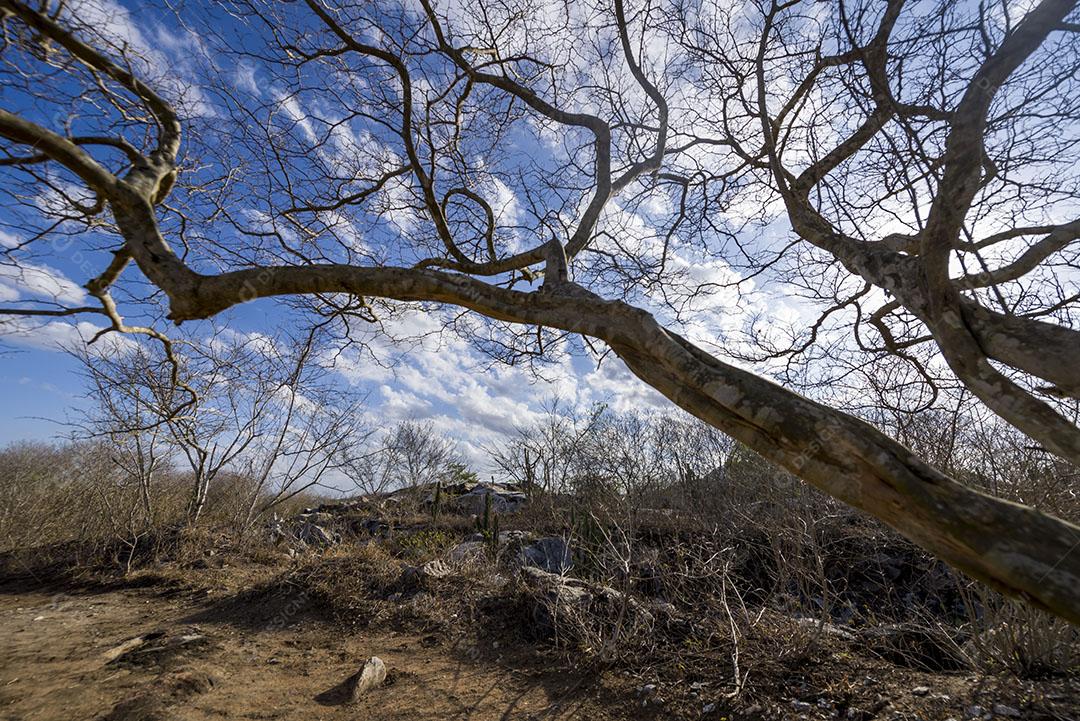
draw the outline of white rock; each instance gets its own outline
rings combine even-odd
[[[373,656],[366,662],[361,670],[350,679],[350,692],[351,698],[354,702],[369,691],[380,686],[386,679],[386,668],[384,663],[378,656]]]

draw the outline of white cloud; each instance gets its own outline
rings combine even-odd
[[[214,117],[216,113],[201,89],[186,78],[193,76],[187,56],[197,53],[205,53],[202,42],[190,31],[177,32],[159,25],[144,28],[124,6],[114,0],[76,0],[65,4],[64,10],[85,27],[90,28],[115,45],[130,50],[124,60],[133,63],[136,69],[156,88],[176,103],[181,114],[190,117]]]
[[[383,335],[365,337],[365,351],[348,350],[330,357],[335,371],[352,384],[372,391],[369,415],[373,426],[385,428],[405,419],[431,421],[436,429],[457,440],[464,456],[476,469],[484,470],[489,462],[487,448],[517,429],[542,420],[544,403],[555,395],[571,404],[584,406],[603,401],[617,411],[671,408],[669,401],[635,377],[621,361],[611,355],[597,368],[593,359],[574,359],[566,354],[542,369],[542,379],[524,367],[493,363],[463,339],[449,332],[439,333],[445,319],[440,312],[417,312],[394,319],[386,328],[392,336],[411,339],[396,344]]]
[[[0,318],[0,341],[27,348],[50,351],[67,350],[89,342],[103,327],[89,322],[48,321],[44,322],[37,319],[22,317]],[[108,333],[97,341],[95,347],[101,352],[115,352],[133,347],[136,341],[129,337],[118,333]]]
[[[87,294],[84,289],[61,272],[48,266],[29,263],[20,263],[16,265],[0,264],[0,296],[6,300],[14,300],[22,297],[29,296],[35,299],[53,301],[65,305],[79,305],[85,302]]]

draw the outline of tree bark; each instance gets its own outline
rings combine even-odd
[[[607,343],[637,376],[678,405],[835,498],[875,516],[944,561],[995,588],[1080,625],[1080,527],[1037,510],[977,492],[946,476],[869,424],[721,361],[660,325],[650,313],[618,301],[607,301],[570,282],[557,282],[530,293],[501,288],[464,275],[426,269],[324,265],[253,268],[210,276],[194,273],[175,256],[158,233],[150,212],[124,234],[142,271],[169,295],[174,322],[208,317],[236,304],[257,298],[289,294],[338,292],[408,301],[432,301],[464,307],[498,320],[547,326],[596,338]]]

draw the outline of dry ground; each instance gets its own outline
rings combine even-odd
[[[750,689],[737,699],[724,699],[731,667],[720,662],[689,669],[644,658],[618,668],[596,665],[569,669],[547,644],[508,632],[520,618],[493,619],[485,633],[462,632],[456,639],[444,629],[397,627],[384,623],[349,624],[320,615],[300,597],[281,596],[256,602],[241,592],[278,575],[281,568],[240,565],[204,571],[137,574],[120,585],[50,586],[24,581],[0,583],[0,720],[192,721],[214,719],[275,719],[388,721],[394,719],[589,719],[704,719],[711,721],[750,719],[961,720],[975,704],[990,712],[996,702],[1020,709],[1025,720],[1080,721],[1080,679],[1066,678],[1032,681],[963,674],[930,674],[894,666],[849,648],[829,651],[783,670],[744,658]],[[344,683],[371,655],[382,657],[390,671],[386,685],[355,703],[348,701]],[[125,641],[157,632],[161,635],[123,654]],[[643,697],[642,685],[656,683]]]
[[[0,719],[44,721],[99,718],[200,720],[205,719],[390,719],[612,718],[597,700],[603,689],[584,689],[581,678],[529,668],[515,670],[493,658],[479,658],[476,649],[435,636],[387,631],[345,635],[324,624],[301,620],[258,627],[239,615],[215,618],[213,601],[152,588],[57,594],[38,591],[0,594]],[[171,653],[147,653],[128,662],[108,661],[108,653],[127,640],[155,630],[166,630],[166,636],[205,634],[205,640]],[[387,686],[354,704],[346,700],[342,683],[371,655],[381,656],[390,670]],[[121,704],[139,698],[143,703]]]

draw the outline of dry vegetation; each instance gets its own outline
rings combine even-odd
[[[1080,175],[1073,159],[1080,144],[1080,3],[874,0],[709,2],[257,0],[169,3],[0,0],[0,318],[39,347],[54,330],[97,327],[91,341],[73,346],[89,392],[69,442],[0,448],[0,627],[13,642],[0,650],[0,710],[12,719],[425,718],[1005,719],[1075,720],[1080,712],[1080,630],[1080,458],[1080,245]],[[488,360],[544,372],[546,362],[614,362],[690,415],[626,413],[548,403],[546,414],[489,450],[486,486],[433,426],[411,420],[384,427],[343,370],[373,362],[395,366],[394,342],[433,340],[469,382],[439,396],[471,390]],[[392,667],[384,687],[359,700],[347,679],[376,651]],[[266,312],[263,331],[241,332],[237,307],[258,300]]]
[[[706,427],[683,419],[623,417],[602,409],[578,415],[554,409],[547,419],[493,451],[498,463],[527,490],[529,501],[513,511],[472,513],[454,497],[477,481],[429,430],[411,427],[414,468],[427,462],[438,483],[416,483],[336,502],[300,495],[253,524],[236,527],[236,505],[248,503],[250,478],[223,472],[209,489],[206,512],[193,524],[186,512],[192,478],[174,467],[155,482],[152,524],[143,515],[139,486],[111,461],[108,444],[14,445],[0,453],[5,479],[1,522],[5,593],[17,595],[38,587],[115,589],[147,587],[186,595],[204,619],[240,624],[253,638],[310,624],[347,638],[371,639],[388,630],[416,634],[470,664],[556,671],[590,682],[569,695],[601,693],[613,718],[646,713],[688,718],[941,718],[1017,712],[1027,719],[1070,719],[1080,708],[1080,638],[1075,628],[966,579],[877,522],[807,487]],[[994,466],[963,466],[981,455],[955,460],[954,472],[1028,499],[1057,500],[1057,513],[1075,518],[1058,464],[1043,464],[1005,433],[971,422],[957,448],[994,444]],[[539,538],[551,544],[538,562],[523,560]],[[382,451],[403,462],[401,445]]]

